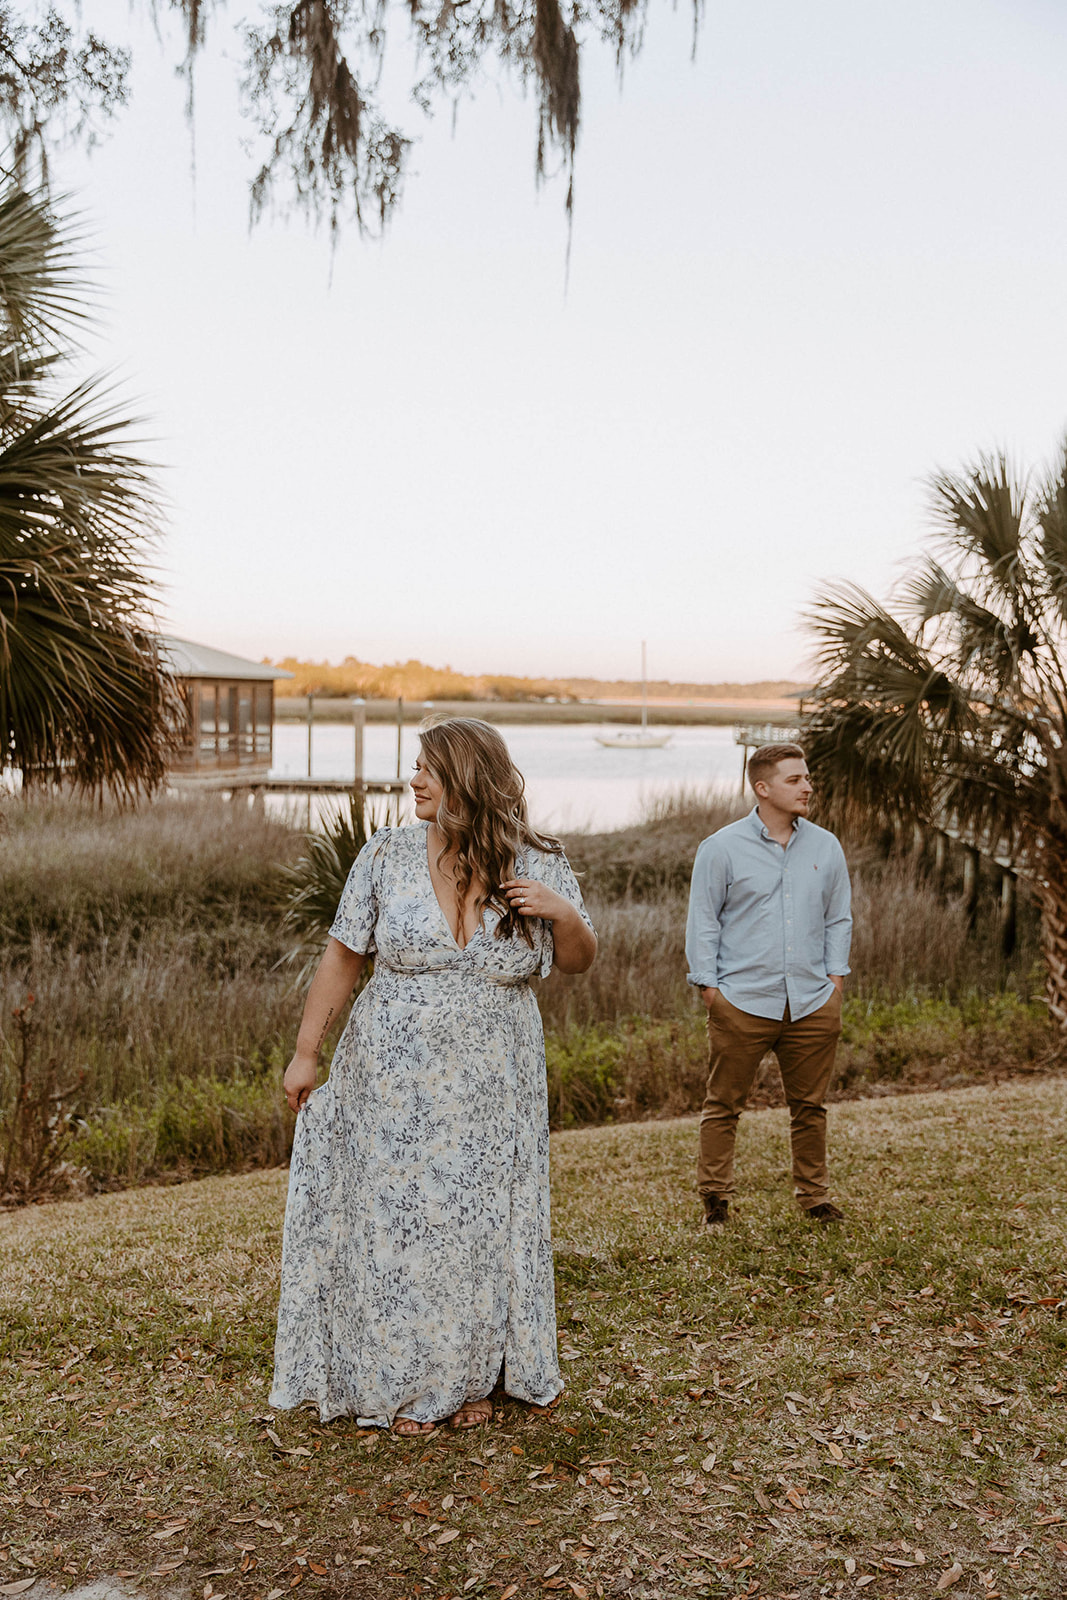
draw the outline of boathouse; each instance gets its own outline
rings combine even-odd
[[[193,778],[232,775],[246,777],[266,775],[272,764],[272,740],[275,681],[294,676],[287,671],[191,641],[163,635],[159,640],[162,662],[177,681],[186,709],[185,743],[171,767],[174,775]]]

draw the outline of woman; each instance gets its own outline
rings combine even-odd
[[[537,973],[585,971],[596,956],[596,937],[560,845],[535,833],[528,823],[523,782],[498,731],[474,719],[449,718],[424,727],[412,784],[418,825],[377,830],[360,853],[347,881],[327,948],[308,995],[295,1054],[284,1076],[285,1098],[299,1114],[292,1155],[271,1405],[286,1408],[313,1401],[325,1421],[344,1414],[403,1433],[423,1433],[447,1417],[455,1427],[474,1427],[491,1418],[490,1394],[502,1372],[506,1392],[536,1406],[551,1405],[562,1391],[557,1355],[549,1215],[547,1106],[542,1027],[529,979]],[[318,1049],[372,953],[375,967],[339,1041],[327,1083],[316,1089]]]

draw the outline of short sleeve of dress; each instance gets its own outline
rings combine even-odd
[[[375,950],[374,931],[378,916],[381,858],[392,830],[387,827],[376,831],[359,852],[347,878],[329,935],[357,954],[373,954]]]
[[[560,852],[540,855],[538,875],[547,886],[571,902],[589,929],[594,932],[593,925],[585,907],[578,881],[564,853]],[[541,978],[547,977],[554,961],[554,945],[551,923],[545,923],[540,971]]]

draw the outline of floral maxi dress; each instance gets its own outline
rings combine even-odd
[[[364,1425],[389,1426],[398,1415],[434,1422],[489,1394],[502,1370],[508,1394],[544,1406],[560,1393],[549,1216],[548,1128],[543,1033],[529,978],[549,971],[553,957],[551,924],[532,920],[533,949],[519,936],[497,940],[492,909],[464,948],[454,938],[432,887],[425,824],[378,830],[360,853],[346,883],[331,935],[354,951],[374,953],[374,974],[356,1001],[333,1058],[329,1080],[313,1092],[297,1118],[286,1211],[272,1406],[285,1409],[313,1401],[324,1421],[351,1414]],[[527,850],[515,874],[538,879],[573,902],[588,923],[577,882],[563,854]]]

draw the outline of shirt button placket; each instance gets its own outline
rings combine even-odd
[[[786,864],[783,868],[783,895],[785,914],[785,926],[787,942],[786,950],[787,958],[791,957],[793,952],[792,935],[791,893],[789,881],[789,868]],[[787,959],[787,968],[789,963]]]

